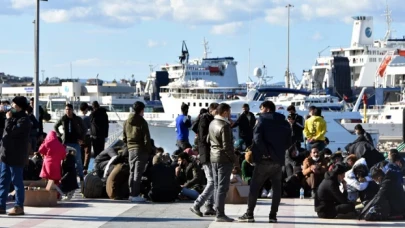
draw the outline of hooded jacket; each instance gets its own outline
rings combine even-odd
[[[345,149],[351,154],[355,154],[357,158],[364,158],[366,162],[369,169],[376,164],[380,162],[385,160],[384,155],[375,149],[374,146],[367,141],[361,141],[356,143],[347,145]]]
[[[197,133],[198,139],[198,144],[199,160],[200,160],[202,164],[209,163],[210,161],[210,144],[211,143],[207,142],[207,137],[209,133],[209,126],[212,121],[214,118],[214,116],[208,113],[206,113],[199,117],[198,129]]]
[[[99,137],[103,139],[108,137],[109,127],[109,121],[106,109],[101,107],[93,111],[90,115],[90,123],[91,121],[90,134],[91,136],[99,138]]]
[[[257,123],[254,129],[253,145],[252,150],[254,163],[259,163],[264,157],[268,157],[282,166],[284,166],[285,162],[285,155],[286,151],[291,144],[291,131],[290,124],[286,120],[284,115],[276,112],[270,112],[266,113],[262,113],[258,119]]]
[[[40,176],[42,178],[58,181],[61,179],[61,161],[65,159],[66,155],[66,150],[64,146],[58,141],[57,135],[55,131],[50,131],[44,141],[40,147],[38,152],[43,155],[44,155],[44,159],[42,168]]]
[[[28,162],[28,152],[29,138],[31,127],[31,123],[28,116],[24,111],[19,111],[21,112],[14,113],[12,117],[5,120],[5,127],[2,140],[0,146],[0,160],[10,166],[17,166],[24,167]]]
[[[312,139],[316,141],[325,141],[325,135],[327,131],[327,128],[325,120],[320,116],[313,116],[311,117],[305,121],[304,132],[305,137],[309,139]]]
[[[366,167],[365,168],[368,174],[369,169],[368,171],[366,160],[363,158],[359,158],[361,159],[357,160],[351,169],[345,173],[345,177],[344,180],[346,181],[347,185],[347,190],[350,194],[350,192],[361,191],[365,190],[367,188],[370,181],[373,181],[371,177],[367,175],[366,177],[365,177],[367,181],[365,182],[359,182],[356,176],[355,175],[353,170],[358,167],[362,165]]]
[[[138,150],[148,154],[152,152],[152,148],[150,134],[147,122],[145,120],[142,116],[134,114],[130,114],[130,115],[124,124],[123,139],[124,142],[127,146],[128,150]]]

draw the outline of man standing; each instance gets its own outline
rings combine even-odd
[[[275,112],[275,106],[273,102],[269,101],[264,101],[260,107],[260,116],[254,130],[254,146],[252,147],[253,159],[255,166],[251,180],[247,212],[237,220],[241,222],[254,222],[254,217],[253,213],[256,205],[259,192],[265,181],[270,178],[272,185],[273,193],[271,210],[269,216],[269,223],[277,223],[277,218],[276,218],[281,197],[282,171],[282,167],[285,162],[285,155],[286,151],[291,144],[291,129],[289,123],[285,120],[285,116]]]
[[[141,182],[142,175],[145,171],[149,157],[152,152],[152,148],[149,129],[146,120],[143,118],[145,105],[142,102],[138,101],[133,104],[133,109],[135,113],[130,115],[124,124],[123,135],[123,140],[126,144],[128,148],[129,153],[130,175],[129,179],[130,193],[129,201],[134,202],[143,202],[146,200],[140,196]]]
[[[91,140],[90,135],[91,121],[89,116],[87,116],[89,106],[86,102],[82,102],[80,105],[80,113],[81,111],[80,117],[82,118],[84,126],[85,126],[86,133],[85,134],[85,138],[81,145],[81,154],[83,165],[83,169],[84,175],[87,175],[87,172],[90,161],[91,153]]]
[[[242,112],[237,120],[232,124],[232,128],[239,126],[239,136],[244,142],[246,147],[247,147],[251,146],[253,138],[253,128],[256,122],[256,119],[253,113],[251,112],[248,104],[244,104],[242,108],[243,112]]]
[[[229,119],[231,111],[231,107],[225,103],[221,103],[217,109],[217,114],[209,126],[209,140],[211,149],[210,156],[212,167],[214,183],[215,195],[214,199],[217,212],[216,217],[216,222],[231,222],[234,220],[225,215],[225,200],[230,184],[230,177],[236,157],[235,156],[233,144],[233,137]]]
[[[24,167],[28,160],[28,153],[29,137],[31,125],[29,118],[25,112],[25,111],[28,106],[28,102],[26,98],[21,96],[18,96],[13,99],[12,110],[7,112],[4,132],[0,147],[0,157],[1,161],[0,170],[0,214],[6,214],[6,203],[8,196],[10,184],[13,183],[16,194],[15,197],[15,206],[9,211],[8,215],[24,215],[24,208],[23,210],[25,194],[23,179],[23,173]]]
[[[107,139],[108,137],[109,125],[109,121],[108,116],[106,112],[106,109],[102,108],[96,100],[92,104],[93,111],[90,116],[90,120],[91,124],[90,133],[92,139],[92,143],[94,155],[94,157],[96,157],[104,150],[106,137]]]
[[[183,103],[182,103],[181,107],[182,115],[179,115],[176,119],[176,123],[177,141],[177,145],[181,151],[183,151],[188,148],[192,148],[189,141],[189,129],[191,126],[191,119],[188,115],[189,106],[187,104]]]
[[[304,120],[302,116],[298,115],[296,112],[295,106],[292,105],[287,108],[287,111],[290,113],[288,117],[288,122],[290,123],[292,131],[292,143],[295,144],[296,147],[299,151],[301,148],[301,144],[303,141],[303,140]]]
[[[45,112],[41,105],[37,106],[39,107],[39,115],[38,120],[39,124],[38,131],[39,133],[43,133],[43,120]],[[33,96],[30,100],[30,105],[34,110],[34,99]]]
[[[54,129],[58,136],[62,138],[63,143],[67,146],[73,147],[76,151],[76,166],[78,174],[80,181],[83,181],[83,168],[80,144],[83,142],[86,130],[86,129],[81,118],[77,116],[73,113],[73,106],[70,104],[66,104],[65,109],[65,115],[61,117],[61,119],[54,125]],[[63,134],[60,133],[59,128],[61,125],[63,128]]]
[[[201,217],[203,214],[200,210],[201,206],[206,202],[206,210],[204,213],[205,216],[213,215],[217,214],[213,208],[214,202],[214,184],[213,177],[212,168],[210,160],[210,145],[207,141],[207,137],[209,133],[209,126],[213,119],[216,114],[216,110],[218,106],[218,103],[211,103],[209,107],[209,112],[201,115],[199,119],[197,136],[198,144],[199,159],[202,165],[207,180],[207,184],[203,192],[199,196],[190,209],[193,213]]]

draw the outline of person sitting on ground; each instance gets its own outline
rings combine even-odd
[[[76,165],[75,157],[76,157],[75,153],[75,149],[71,147],[67,147],[65,151],[66,155],[66,156],[62,163],[62,175],[60,188],[64,195],[61,200],[68,200],[72,199],[75,191],[78,187],[76,169],[75,165]]]
[[[405,176],[405,159],[401,157],[397,149],[392,149],[388,152],[388,156],[387,161],[391,162],[392,163],[396,163],[399,168],[400,166],[403,176]],[[394,160],[393,158],[394,156]]]
[[[303,177],[302,170],[303,161],[307,158],[307,151],[303,150],[302,152],[298,151],[295,146],[291,146],[288,150],[286,154],[285,166],[283,172],[284,174],[283,193],[285,197],[292,197],[294,198],[299,196],[299,192],[302,186]]]
[[[365,158],[366,161],[369,169],[376,164],[386,159],[385,158],[383,154],[384,153],[381,153],[377,150],[375,148],[372,144],[367,141],[362,141],[354,143],[350,143],[344,148],[350,153],[348,154],[352,154],[356,155],[357,159],[364,158]]]
[[[176,175],[178,180],[181,185],[182,189],[181,194],[186,197],[192,200],[195,200],[203,190],[202,181],[204,181],[202,171],[200,167],[196,163],[191,161],[190,156],[184,152],[178,155],[178,162],[179,166],[176,169]]]
[[[253,175],[254,166],[253,165],[253,156],[251,151],[249,151],[245,153],[245,159],[242,163],[241,168],[242,176],[242,180],[246,182],[249,186],[250,184],[250,182]]]
[[[154,202],[174,202],[177,198],[182,189],[176,178],[175,173],[175,168],[167,164],[167,161],[164,160],[164,156],[158,152],[153,158],[153,165],[150,170],[149,176],[151,185],[150,190],[148,194],[150,200]]]
[[[405,214],[405,194],[402,185],[398,180],[398,173],[392,170],[387,168],[386,162],[382,162],[372,167],[370,172],[371,176],[376,183],[379,184],[380,188],[378,192],[375,196],[363,209],[359,218],[360,219],[364,219],[368,221],[378,221],[396,219],[403,219]]]
[[[365,158],[360,158],[362,159],[357,160],[351,169],[345,173],[345,180],[347,188],[348,196],[348,200],[351,202],[356,202],[359,197],[363,205],[367,204],[375,195],[378,191],[378,187],[369,175],[369,170],[366,163]]]
[[[231,179],[230,183],[233,185],[246,185],[246,182],[243,181],[241,177],[241,171],[240,167],[234,167],[232,171],[232,173],[230,179]]]
[[[304,187],[305,186],[307,187],[305,188],[310,188],[311,192],[311,198],[315,197],[316,190],[322,181],[324,177],[324,175],[327,170],[326,163],[324,159],[320,158],[319,151],[317,147],[313,147],[311,151],[310,157],[308,157],[304,160],[303,165],[302,172],[305,177]]]
[[[304,130],[304,134],[307,139],[307,149],[309,150],[315,145],[319,151],[323,150],[325,147],[325,135],[327,130],[327,126],[325,121],[321,116],[321,109],[317,108],[314,109],[313,114],[309,119],[305,121]]]
[[[333,153],[332,152],[329,148],[327,148],[323,149],[320,153],[320,157],[323,157],[325,160],[327,164],[329,164],[331,160],[331,157]]]
[[[346,192],[341,192],[339,188],[341,183],[345,186],[344,178],[346,170],[346,167],[340,164],[334,166],[333,171],[329,171],[325,174],[325,178],[319,186],[315,199],[315,210],[319,218],[329,219],[333,219],[335,218],[339,219],[348,218],[352,218],[356,216],[354,203],[353,204],[348,201]],[[346,187],[343,188],[346,189]]]
[[[344,158],[344,162],[346,166],[350,169],[352,168],[355,163],[356,163],[357,159],[356,155],[352,154]]]
[[[115,158],[118,154],[118,150],[122,148],[118,146],[119,147],[111,147],[107,148],[100,153],[94,160],[94,167],[93,172],[96,172],[99,177],[102,178],[103,178],[106,171],[112,171],[109,164],[111,164],[113,158]]]
[[[334,153],[330,158],[330,160],[328,164],[327,163],[328,171],[331,171],[333,168],[333,166],[339,163],[342,163],[343,161],[343,157],[341,153]]]

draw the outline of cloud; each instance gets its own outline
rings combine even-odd
[[[218,25],[216,25],[212,27],[211,32],[212,34],[221,35],[225,34],[229,35],[233,35],[233,34],[237,33],[238,30],[243,26],[243,22],[233,22],[224,24]]]
[[[54,67],[59,68],[69,67],[71,63],[72,67],[127,67],[139,65],[147,65],[150,63],[146,62],[130,60],[118,60],[120,61],[114,60],[107,60],[96,58],[88,58],[86,59],[80,59],[73,61],[70,63],[63,63],[54,65]]]
[[[147,43],[147,46],[151,48],[161,46],[166,46],[167,44],[167,42],[165,41],[157,41],[150,39],[149,39]]]
[[[312,38],[314,41],[318,41],[324,39],[324,37],[320,34],[321,33],[317,31],[313,34]]]
[[[291,10],[291,20],[295,23],[302,21],[311,21],[324,20],[349,22],[348,17],[355,15],[371,15],[380,20],[385,20],[381,15],[385,9],[385,0],[358,0],[354,1],[342,0],[335,0],[326,2],[322,0],[198,0],[83,0],[54,0],[41,3],[41,18],[47,22],[54,23],[72,22],[92,24],[118,28],[129,27],[144,21],[155,20],[162,20],[179,22],[188,26],[211,25],[213,31],[218,30],[219,26],[235,26],[239,22],[246,22],[250,20],[263,20],[271,24],[284,25],[287,20],[287,10],[285,6],[290,3],[295,6]],[[0,0],[0,14],[26,13],[31,15],[35,4],[35,0]],[[405,5],[402,0],[389,0],[390,5],[393,10],[393,21],[405,21],[402,15],[405,10]]]

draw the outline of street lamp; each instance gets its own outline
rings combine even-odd
[[[47,0],[37,0],[36,6],[36,10],[35,31],[35,51],[34,49],[35,57],[35,67],[34,88],[34,105],[33,109],[35,117],[38,119],[39,117],[39,34],[40,14],[40,1],[49,1]]]
[[[290,62],[289,64],[290,58],[290,25],[290,8],[294,7],[293,5],[289,4],[285,6],[288,10],[288,33],[287,50],[287,65],[286,80],[286,84],[287,88],[290,88]]]

